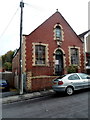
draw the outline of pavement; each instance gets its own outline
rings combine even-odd
[[[1,101],[3,105],[4,104],[15,102],[21,101],[29,99],[34,99],[35,98],[42,97],[54,94],[54,91],[51,89],[47,90],[38,92],[26,93],[25,93],[21,95],[17,94],[17,92],[16,91],[12,91],[11,94],[7,95],[9,96],[5,96],[1,98],[0,99],[0,103]]]

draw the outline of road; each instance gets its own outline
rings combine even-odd
[[[29,100],[24,101],[20,102],[21,101],[17,102],[8,104],[3,104],[2,109],[2,114],[3,118],[88,118],[88,94],[90,93],[89,89],[88,91],[85,91],[81,92],[81,91],[71,96],[59,95],[54,94],[54,95],[49,96],[41,98],[40,98]]]

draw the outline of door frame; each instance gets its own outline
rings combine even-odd
[[[53,67],[53,73],[55,76],[55,65],[56,55],[56,51],[59,50],[61,51],[63,56],[62,55],[63,59],[63,69],[66,67],[66,58],[64,50],[61,48],[56,48],[53,53],[53,64],[54,62]],[[63,74],[64,72],[65,71],[63,70]]]

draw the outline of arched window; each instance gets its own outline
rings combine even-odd
[[[56,26],[55,33],[56,39],[62,40],[62,37],[61,30],[60,26]]]
[[[62,34],[64,34],[62,26],[58,23],[54,26],[54,40],[61,41],[61,42],[64,41],[64,35]]]

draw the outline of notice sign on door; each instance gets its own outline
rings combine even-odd
[[[59,64],[59,60],[55,60],[55,64],[58,65]]]

